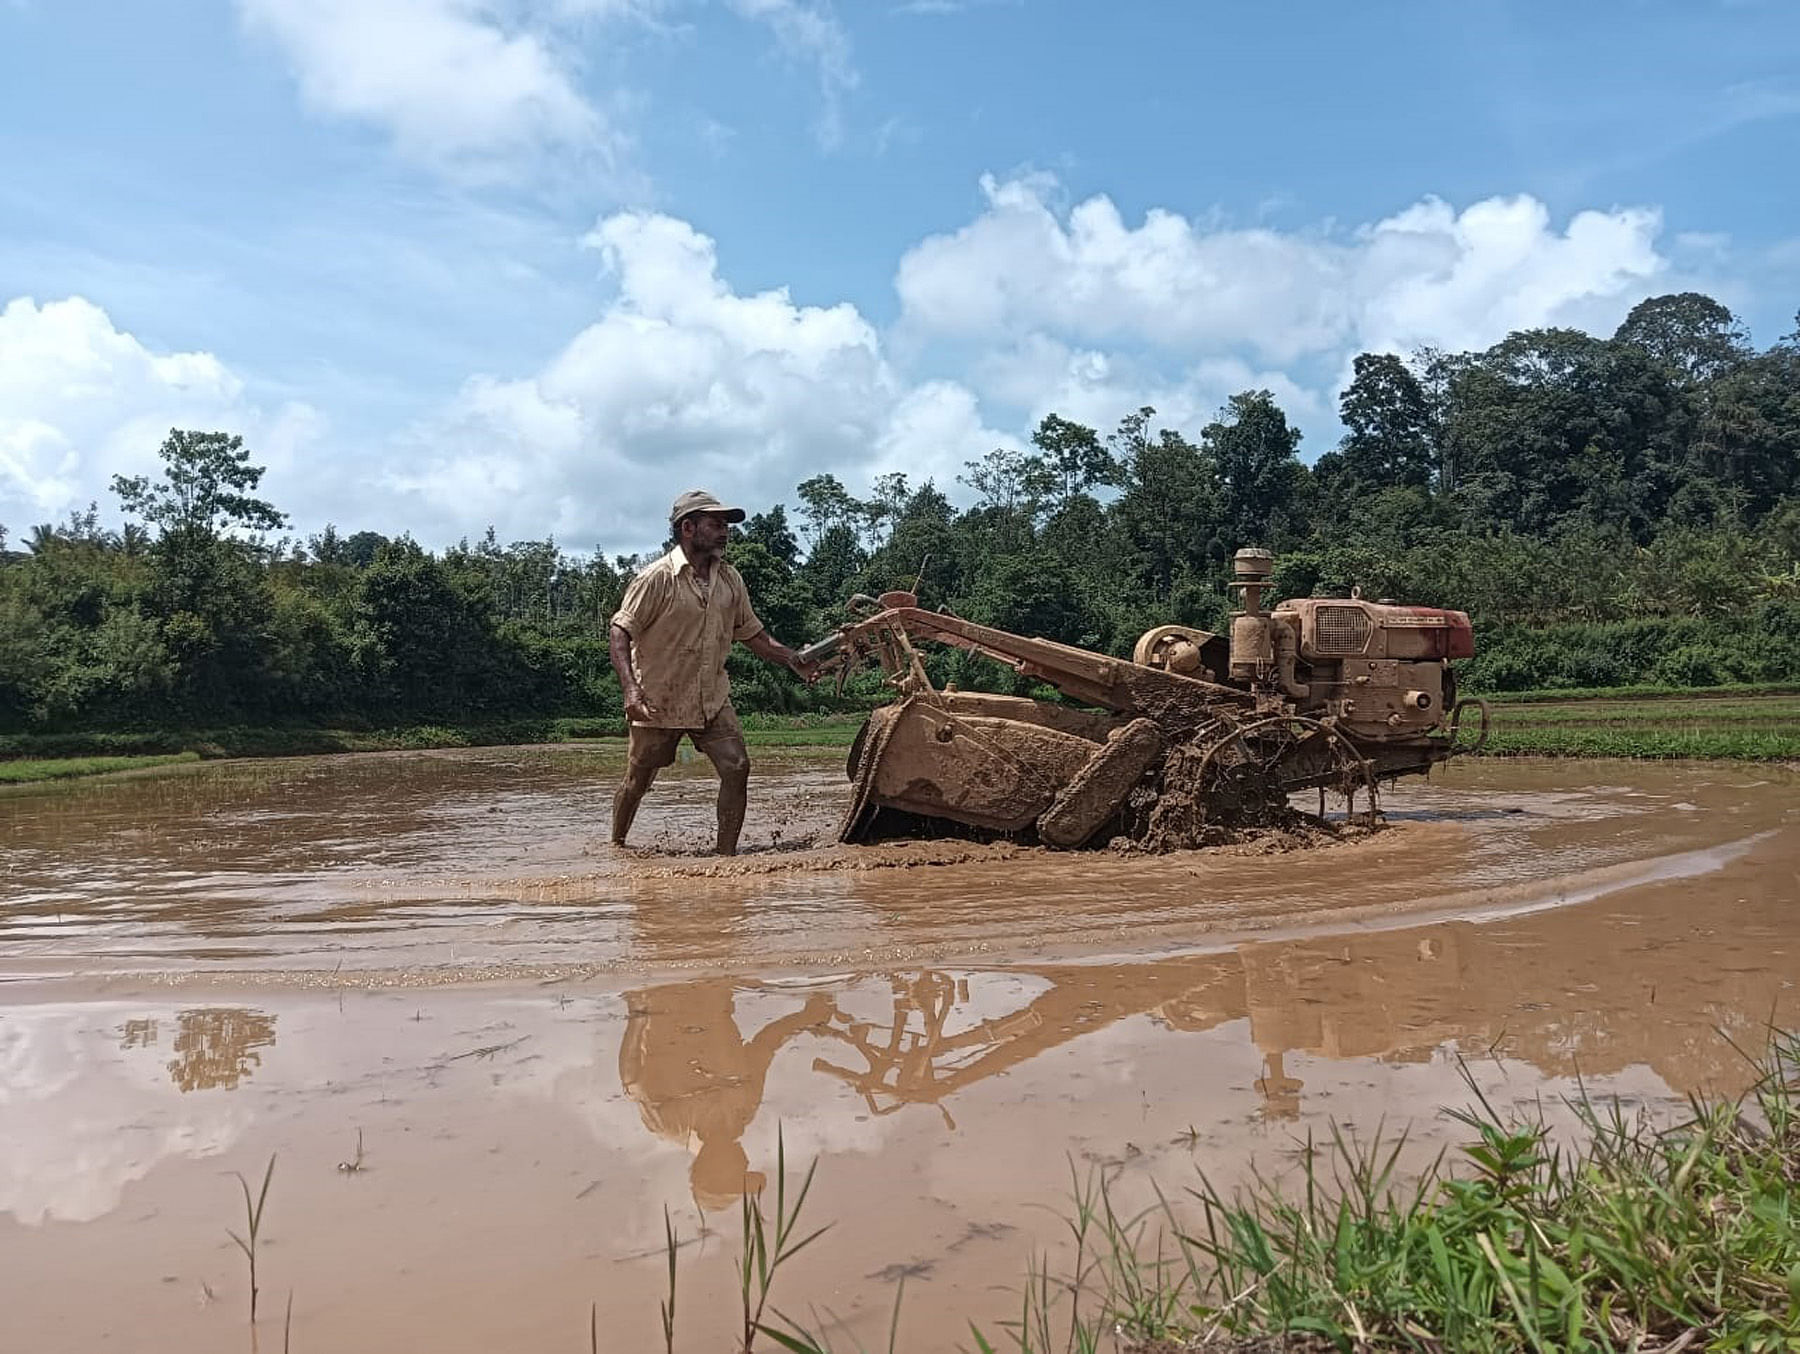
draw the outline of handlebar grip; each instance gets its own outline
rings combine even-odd
[[[843,642],[842,633],[834,633],[801,649],[798,655],[803,662],[814,664],[824,661],[837,653]]]

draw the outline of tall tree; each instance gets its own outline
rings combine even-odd
[[[1518,331],[1482,354],[1457,362],[1449,382],[1443,419],[1444,458],[1455,467],[1454,487],[1470,522],[1510,526],[1529,533],[1546,532],[1578,505],[1584,485],[1577,471],[1587,450],[1606,443],[1594,396],[1609,352],[1605,342],[1569,328]]]
[[[780,636],[800,636],[810,628],[810,598],[805,587],[797,578],[792,564],[777,557],[759,540],[742,538],[731,541],[726,557],[743,577],[758,616],[771,633]]]
[[[1730,309],[1702,293],[1686,292],[1649,298],[1635,305],[1613,336],[1616,343],[1638,347],[1675,372],[1688,384],[1697,384],[1716,379],[1749,358],[1752,352],[1747,331]]]
[[[1210,451],[1219,476],[1221,529],[1236,548],[1254,545],[1272,545],[1299,517],[1304,506],[1306,470],[1296,458],[1300,434],[1291,425],[1269,391],[1260,389],[1232,396],[1219,419],[1202,430],[1202,444]]]
[[[459,717],[513,705],[526,694],[516,686],[517,673],[497,641],[492,613],[461,587],[451,569],[404,536],[382,547],[368,568],[359,572],[355,611],[357,630],[364,639],[360,662],[372,680],[376,705],[443,717]]]
[[[1169,600],[1176,578],[1200,566],[1219,548],[1219,488],[1216,462],[1209,449],[1198,447],[1173,430],[1164,429],[1153,435],[1149,426],[1155,410],[1145,407],[1123,418],[1111,440],[1122,469],[1122,492],[1113,509],[1139,585],[1158,603]]]
[[[230,711],[253,710],[268,697],[267,666],[271,651],[270,621],[275,606],[264,553],[257,549],[260,533],[284,526],[287,517],[256,493],[265,469],[251,463],[241,435],[173,429],[158,450],[164,467],[160,478],[114,476],[112,486],[126,512],[145,520],[160,532],[150,554],[154,575],[151,605],[180,673],[178,691],[190,710]]]
[[[1040,549],[996,557],[977,581],[969,605],[973,619],[1011,631],[1071,643],[1093,642],[1087,632],[1089,624],[1072,576],[1057,558]]]
[[[1370,492],[1392,487],[1427,487],[1435,472],[1435,442],[1432,412],[1422,383],[1400,358],[1388,353],[1365,353],[1355,356],[1353,378],[1340,399],[1340,414],[1347,431],[1340,445],[1344,471],[1357,491]]]
[[[350,535],[343,543],[343,561],[357,568],[366,568],[373,563],[381,548],[389,543],[389,538],[378,532],[362,529]]]
[[[800,515],[804,524],[803,530],[809,552],[817,548],[827,533],[837,526],[854,527],[861,515],[861,505],[845,488],[835,475],[822,473],[801,482],[795,491],[801,502]]]
[[[870,563],[874,588],[909,587],[918,581],[922,595],[940,599],[956,594],[962,581],[964,557],[968,555],[966,535],[958,529],[956,509],[930,480],[913,492],[882,551]]]
[[[980,460],[965,463],[965,473],[957,477],[980,497],[976,510],[985,526],[984,541],[988,548],[984,553],[1007,553],[1022,549],[1029,543],[1040,502],[1041,477],[1034,473],[1034,458],[1019,450],[1001,447],[993,450]]]
[[[250,464],[250,453],[239,434],[171,430],[158,452],[165,466],[161,478],[113,476],[112,487],[124,510],[159,527],[164,535],[182,532],[211,538],[232,530],[255,532],[277,529],[286,524],[286,516],[268,502],[253,495],[265,472],[263,467]]]
[[[809,554],[801,573],[818,606],[834,611],[844,602],[850,589],[849,585],[866,564],[868,556],[861,546],[856,533],[848,523],[839,523],[827,529]]]
[[[1085,493],[1097,485],[1114,483],[1119,473],[1118,463],[1093,429],[1052,414],[1045,415],[1032,435],[1032,444],[1039,452],[1043,484],[1040,491],[1055,510],[1066,506],[1076,495]]]
[[[1785,495],[1800,492],[1800,344],[1779,343],[1763,354],[1744,363],[1713,383],[1693,442],[1697,465],[1739,499],[1745,516],[1755,522]]]
[[[871,488],[871,497],[862,504],[863,515],[867,524],[867,535],[871,547],[877,549],[889,539],[895,524],[904,512],[910,497],[908,477],[904,472],[890,472],[874,478]]]
[[[334,524],[329,522],[321,531],[308,538],[307,547],[314,562],[329,565],[340,565],[345,563],[343,541]]]
[[[777,503],[771,509],[751,515],[737,534],[741,540],[761,545],[775,559],[792,569],[798,562],[799,556],[798,544],[789,525],[784,503]]]
[[[1035,486],[1031,474],[1031,458],[1016,449],[1002,447],[991,450],[982,459],[965,462],[965,473],[958,476],[960,482],[975,490],[982,506],[1006,513],[1029,512],[1035,498]]]

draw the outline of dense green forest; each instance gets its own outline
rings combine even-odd
[[[849,593],[910,584],[923,568],[923,603],[1004,627],[1122,654],[1153,623],[1221,624],[1230,554],[1247,543],[1276,550],[1283,595],[1364,593],[1469,610],[1481,647],[1464,683],[1487,691],[1652,681],[1685,685],[1800,679],[1800,329],[1758,353],[1729,309],[1690,292],[1643,301],[1610,339],[1559,328],[1516,332],[1485,352],[1358,355],[1341,404],[1344,439],[1309,466],[1298,459],[1299,434],[1267,390],[1241,393],[1199,430],[1168,428],[1146,407],[1105,433],[1049,415],[1024,451],[996,450],[965,468],[961,510],[939,486],[887,474],[859,499],[832,475],[816,475],[747,521],[730,549],[772,631],[794,645],[827,632]],[[476,722],[539,714],[619,715],[604,627],[638,559],[567,553],[552,541],[462,543],[440,553],[368,530],[294,541],[277,506],[255,497],[262,474],[239,437],[175,430],[162,447],[162,476],[113,481],[127,526],[103,530],[96,507],[0,543],[0,729],[9,732],[264,723]],[[740,709],[791,711],[830,701],[740,651],[732,658]],[[949,654],[936,661],[966,684],[1006,684],[1011,674]]]

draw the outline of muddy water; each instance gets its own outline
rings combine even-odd
[[[828,1309],[874,1347],[904,1276],[906,1348],[945,1348],[1007,1315],[1029,1251],[1054,1243],[1070,1168],[1115,1170],[1124,1189],[1291,1169],[1297,1144],[1332,1122],[1414,1124],[1420,1152],[1456,1137],[1436,1109],[1468,1100],[1461,1065],[1503,1105],[1589,1087],[1656,1108],[1692,1091],[1741,1087],[1746,1067],[1721,1035],[1755,1047],[1768,1021],[1791,1019],[1800,967],[1800,794],[1790,773],[1700,766],[1505,762],[1459,767],[1388,797],[1394,828],[1368,840],[1306,853],[1213,852],[1152,860],[914,844],[859,852],[823,846],[843,783],[833,757],[764,757],[743,859],[703,859],[712,783],[693,766],[653,793],[639,831],[658,853],[615,853],[600,824],[617,762],[586,750],[511,750],[217,766],[0,796],[0,1155],[0,1350],[241,1349],[246,1342],[244,1263],[224,1232],[243,1223],[234,1170],[256,1177],[277,1157],[260,1262],[264,1345],[274,1347],[291,1291],[294,1350],[585,1348],[592,1303],[606,1349],[658,1348],[664,1206],[682,1235],[682,1348],[726,1347],[738,1192],[774,1171],[778,1132],[792,1161],[820,1161],[813,1217],[839,1224],[787,1277],[789,1310]]]
[[[1369,923],[1424,913],[1489,914],[1557,904],[1655,877],[1710,870],[1761,832],[1788,826],[1794,793],[1792,773],[1678,769],[1624,764],[1486,763],[1398,787],[1383,800],[1395,830],[1321,853],[1268,853],[1261,846],[1122,861],[1109,853],[1057,854],[953,843],[911,843],[852,849],[828,845],[845,789],[838,753],[765,758],[743,857],[725,863],[700,854],[710,842],[713,787],[705,762],[687,761],[647,801],[630,853],[610,848],[604,823],[618,762],[610,750],[511,750],[210,764],[151,778],[84,782],[0,796],[0,862],[8,901],[0,916],[0,978],[181,971],[363,973],[366,981],[426,981],[700,965],[767,968],[979,956],[995,959],[1167,950],[1282,929]]]

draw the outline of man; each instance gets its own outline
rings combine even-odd
[[[764,660],[780,663],[810,682],[815,672],[793,651],[769,635],[755,615],[742,577],[723,558],[731,524],[744,520],[744,510],[723,505],[709,493],[694,489],[676,499],[670,517],[674,547],[633,579],[611,621],[609,644],[630,724],[627,773],[614,798],[612,842],[623,846],[641,800],[661,768],[672,764],[683,735],[710,758],[719,776],[716,850],[719,855],[735,855],[745,812],[750,765],[740,725],[730,703],[725,661],[733,643],[739,640]]]

